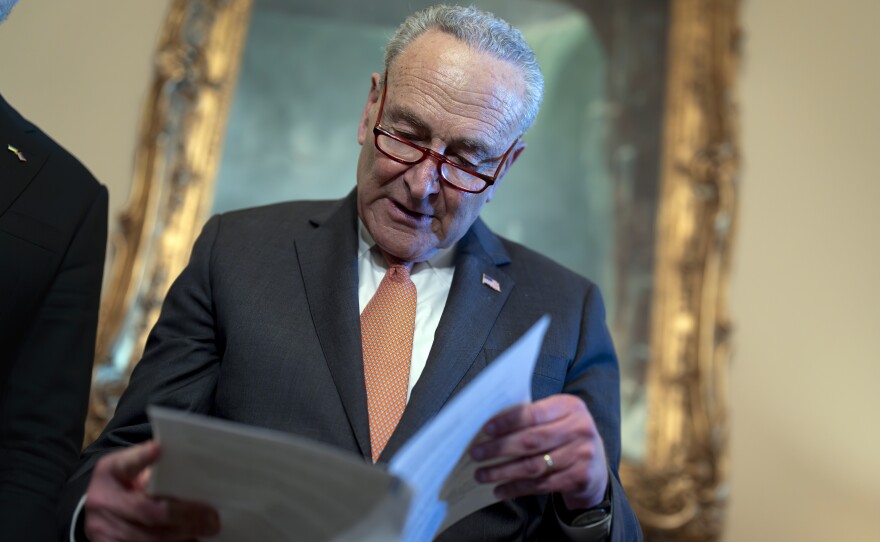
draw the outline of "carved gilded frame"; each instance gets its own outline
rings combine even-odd
[[[731,249],[736,214],[737,130],[733,91],[738,59],[737,0],[671,0],[667,77],[651,328],[651,358],[648,373],[648,423],[645,462],[622,464],[621,475],[648,540],[710,541],[720,539],[727,496],[728,445],[727,378],[731,327],[726,309]],[[113,241],[114,258],[101,313],[96,359],[96,374],[113,359],[124,359],[117,378],[95,380],[87,427],[87,442],[95,438],[109,417],[156,319],[165,292],[185,264],[193,242],[209,212],[225,126],[253,0],[173,0],[161,35],[154,74],[141,122],[131,197]]]

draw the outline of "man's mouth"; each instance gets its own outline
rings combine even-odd
[[[422,213],[408,209],[408,208],[397,202],[392,200],[393,205],[398,209],[408,216],[414,219],[418,220],[431,219],[431,214]]]

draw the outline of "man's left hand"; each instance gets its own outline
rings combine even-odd
[[[483,433],[490,438],[473,446],[470,452],[473,459],[480,462],[503,458],[503,462],[476,470],[477,482],[498,484],[494,494],[503,500],[527,495],[560,493],[568,510],[591,508],[603,500],[608,482],[608,473],[603,443],[590,413],[583,401],[572,395],[558,394],[536,402],[515,407],[492,418],[483,428]]]

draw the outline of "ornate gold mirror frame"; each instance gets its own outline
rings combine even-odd
[[[727,369],[730,334],[726,297],[736,205],[737,131],[733,88],[738,58],[737,0],[670,0],[667,80],[651,332],[651,357],[648,375],[648,423],[645,461],[639,464],[625,463],[620,470],[630,498],[649,540],[711,541],[720,538],[727,495]],[[224,132],[253,0],[173,0],[161,35],[153,80],[142,117],[131,197],[114,240],[114,260],[102,307],[96,359],[96,375],[87,428],[87,442],[95,438],[110,416],[156,319],[166,291],[186,263],[193,242],[209,212]]]

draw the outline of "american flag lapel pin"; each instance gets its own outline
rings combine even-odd
[[[482,276],[482,284],[487,286],[493,290],[500,293],[501,291],[501,287],[499,282],[493,278],[483,273]]]
[[[27,162],[27,160],[22,152],[15,147],[11,144],[7,144],[7,149],[14,154],[15,154],[20,162]]]

